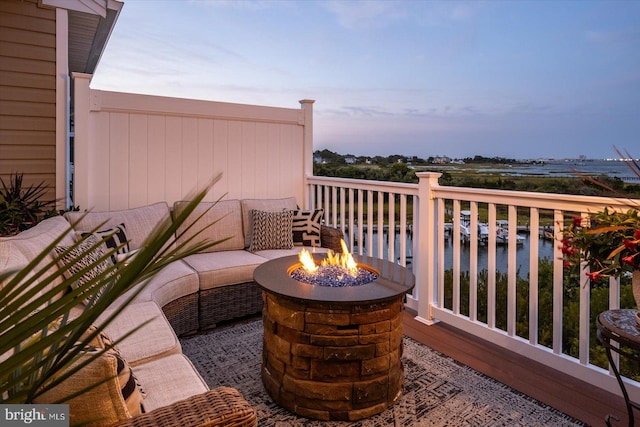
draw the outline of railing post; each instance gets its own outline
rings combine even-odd
[[[303,126],[303,200],[304,208],[310,208],[312,194],[310,194],[310,187],[307,178],[313,176],[313,106],[314,100],[303,99],[299,101],[301,105],[301,119],[300,121]]]
[[[418,313],[415,319],[430,326],[437,321],[432,318],[431,305],[436,302],[437,294],[437,279],[436,240],[436,201],[432,190],[439,185],[438,180],[442,173],[422,172],[416,174],[419,179],[418,190],[418,200],[419,206],[418,217],[417,240],[414,244],[417,249],[418,258],[413,260],[416,277],[416,284],[418,300]]]

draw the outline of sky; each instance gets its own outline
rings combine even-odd
[[[616,158],[613,145],[636,156],[640,153],[640,0],[540,0],[444,1],[334,1],[126,0],[90,86],[95,89],[300,109],[299,99],[314,99],[314,149],[365,156],[386,155],[471,157],[476,155],[522,159],[539,158]]]

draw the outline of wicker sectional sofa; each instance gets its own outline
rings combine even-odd
[[[109,418],[92,425],[161,425],[242,426],[257,425],[255,412],[236,390],[224,386],[211,390],[182,351],[178,337],[215,327],[218,323],[260,312],[262,307],[261,291],[253,281],[253,270],[266,260],[299,252],[301,247],[268,249],[256,245],[254,212],[299,212],[295,198],[271,199],[226,200],[216,203],[201,203],[192,216],[199,219],[191,229],[179,230],[176,245],[197,234],[195,238],[221,242],[204,253],[199,253],[173,263],[145,283],[143,291],[110,323],[105,332],[113,341],[121,338],[136,325],[147,324],[118,343],[119,353],[128,364],[146,393],[143,403],[146,414],[132,416],[118,395],[102,395],[88,403],[69,402],[73,421],[74,411],[95,411],[95,416],[110,413]],[[119,211],[82,213],[70,212],[63,217],[50,218],[14,237],[0,239],[0,271],[23,266],[57,237],[68,232],[62,244],[69,244],[80,235],[99,226],[109,229],[121,228],[126,237],[130,251],[136,251],[159,222],[181,209],[182,203],[178,202],[171,209],[165,202]],[[341,231],[321,225],[320,242],[324,248],[314,247],[314,251],[339,250]],[[102,316],[107,316],[125,299],[124,295]],[[68,233],[71,223],[74,229]]]

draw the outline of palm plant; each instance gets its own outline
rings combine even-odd
[[[194,236],[182,244],[167,245],[182,234],[177,232],[219,177],[216,177],[205,189],[194,194],[184,210],[180,211],[173,220],[169,218],[158,226],[136,254],[125,263],[112,264],[102,273],[82,284],[78,284],[78,279],[104,261],[109,259],[119,248],[107,251],[92,263],[73,274],[69,273],[82,257],[71,260],[63,267],[50,269],[56,266],[64,254],[57,255],[41,269],[37,267],[62,242],[63,236],[59,237],[21,270],[0,272],[0,404],[11,403],[32,403],[36,397],[58,385],[111,348],[106,348],[76,364],[85,347],[143,290],[146,281],[172,262],[215,245],[221,241],[195,242]],[[129,290],[126,301],[107,318],[99,319],[99,315],[119,297]],[[78,317],[72,317],[70,313],[83,300],[88,302]],[[38,293],[57,280],[61,281],[44,294]],[[84,251],[84,255],[93,251],[103,242],[99,242]],[[97,383],[67,398],[69,399],[99,384]],[[77,248],[81,241],[75,243],[69,250]],[[186,227],[188,231],[198,218]],[[53,298],[61,293],[65,294],[59,299]],[[130,331],[124,338],[134,332],[136,328]]]

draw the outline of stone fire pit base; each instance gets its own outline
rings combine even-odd
[[[402,349],[402,319],[404,307],[402,295],[382,302],[347,304],[299,301],[263,291],[264,307],[263,312],[264,332],[262,376],[266,390],[276,403],[300,416],[330,421],[353,421],[369,417],[382,412],[397,401],[401,394],[403,382]]]

